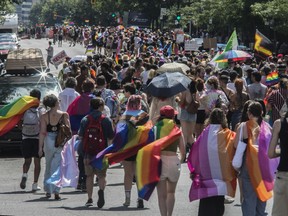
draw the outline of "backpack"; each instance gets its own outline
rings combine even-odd
[[[104,101],[106,106],[108,106],[109,110],[110,110],[111,118],[114,118],[118,116],[119,112],[119,102],[117,97],[113,91],[105,89],[105,90],[102,91],[101,96],[102,97]]]
[[[34,108],[29,108],[25,113],[23,118],[22,135],[28,137],[34,137],[39,135],[40,129],[40,123],[39,110]]]
[[[92,115],[88,115],[86,116],[88,119],[88,124],[85,131],[83,139],[83,152],[88,154],[91,155],[96,155],[100,152],[106,148],[106,143],[103,131],[102,125],[102,121],[105,117],[102,113],[101,116],[95,120]]]
[[[198,111],[198,109],[200,105],[198,101],[197,101],[193,95],[192,94],[192,99],[191,103],[189,103],[186,109],[187,112],[191,114],[196,114]]]

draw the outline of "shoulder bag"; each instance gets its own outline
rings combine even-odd
[[[69,126],[65,124],[63,116],[64,116],[63,113],[62,115],[59,122],[60,125],[59,130],[57,134],[55,142],[55,146],[56,148],[61,147],[63,147],[68,140],[72,137],[72,133],[70,128]]]
[[[236,151],[232,161],[232,166],[233,166],[235,170],[239,170],[241,168],[243,161],[243,156],[245,152],[247,145],[244,141],[243,143],[243,130],[244,124],[243,122],[240,126],[240,130],[239,139]]]

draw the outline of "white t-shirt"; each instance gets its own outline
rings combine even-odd
[[[60,101],[60,110],[66,112],[68,107],[69,107],[69,105],[73,102],[76,97],[80,96],[80,94],[72,88],[65,88],[61,93],[60,92],[58,97]]]

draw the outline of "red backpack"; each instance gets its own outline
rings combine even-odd
[[[92,155],[96,155],[100,152],[106,148],[106,143],[105,138],[103,133],[102,124],[101,124],[103,119],[106,117],[102,114],[100,117],[95,120],[92,115],[87,115],[88,120],[88,124],[85,131],[83,139],[83,151],[88,154]]]

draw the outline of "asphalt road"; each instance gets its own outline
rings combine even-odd
[[[0,215],[34,216],[32,215],[43,216],[59,215],[63,216],[80,215],[103,215],[148,216],[160,215],[158,207],[157,194],[155,190],[149,201],[144,203],[145,208],[140,210],[136,208],[137,192],[134,184],[131,195],[131,206],[128,208],[122,206],[125,197],[124,193],[123,178],[124,171],[118,164],[108,169],[107,176],[107,186],[105,190],[105,206],[101,209],[94,207],[88,208],[84,206],[87,200],[87,194],[76,190],[72,188],[63,188],[61,191],[62,200],[60,202],[45,198],[45,194],[43,190],[34,193],[30,192],[33,179],[32,166],[28,174],[27,188],[23,191],[19,186],[21,180],[23,160],[19,151],[0,152]],[[173,215],[185,216],[190,215],[197,215],[199,202],[195,201],[191,203],[188,198],[189,191],[191,184],[187,164],[182,164],[182,169],[181,174],[176,191],[176,200]],[[19,42],[23,48],[36,47],[40,48],[46,58],[46,49],[49,42],[45,39],[38,40],[32,39],[30,40],[23,40]],[[62,47],[54,46],[54,53],[56,54],[64,49],[69,56],[73,56],[79,54],[84,54],[85,50],[82,46],[78,45],[71,47],[64,42]],[[225,216],[238,216],[242,215],[239,199],[239,193],[237,190],[235,203],[225,205]],[[45,162],[42,158],[42,170],[40,175],[39,186],[42,186]],[[267,206],[268,215],[271,215],[272,200],[269,200]],[[97,185],[94,188],[94,202],[97,201]]]

